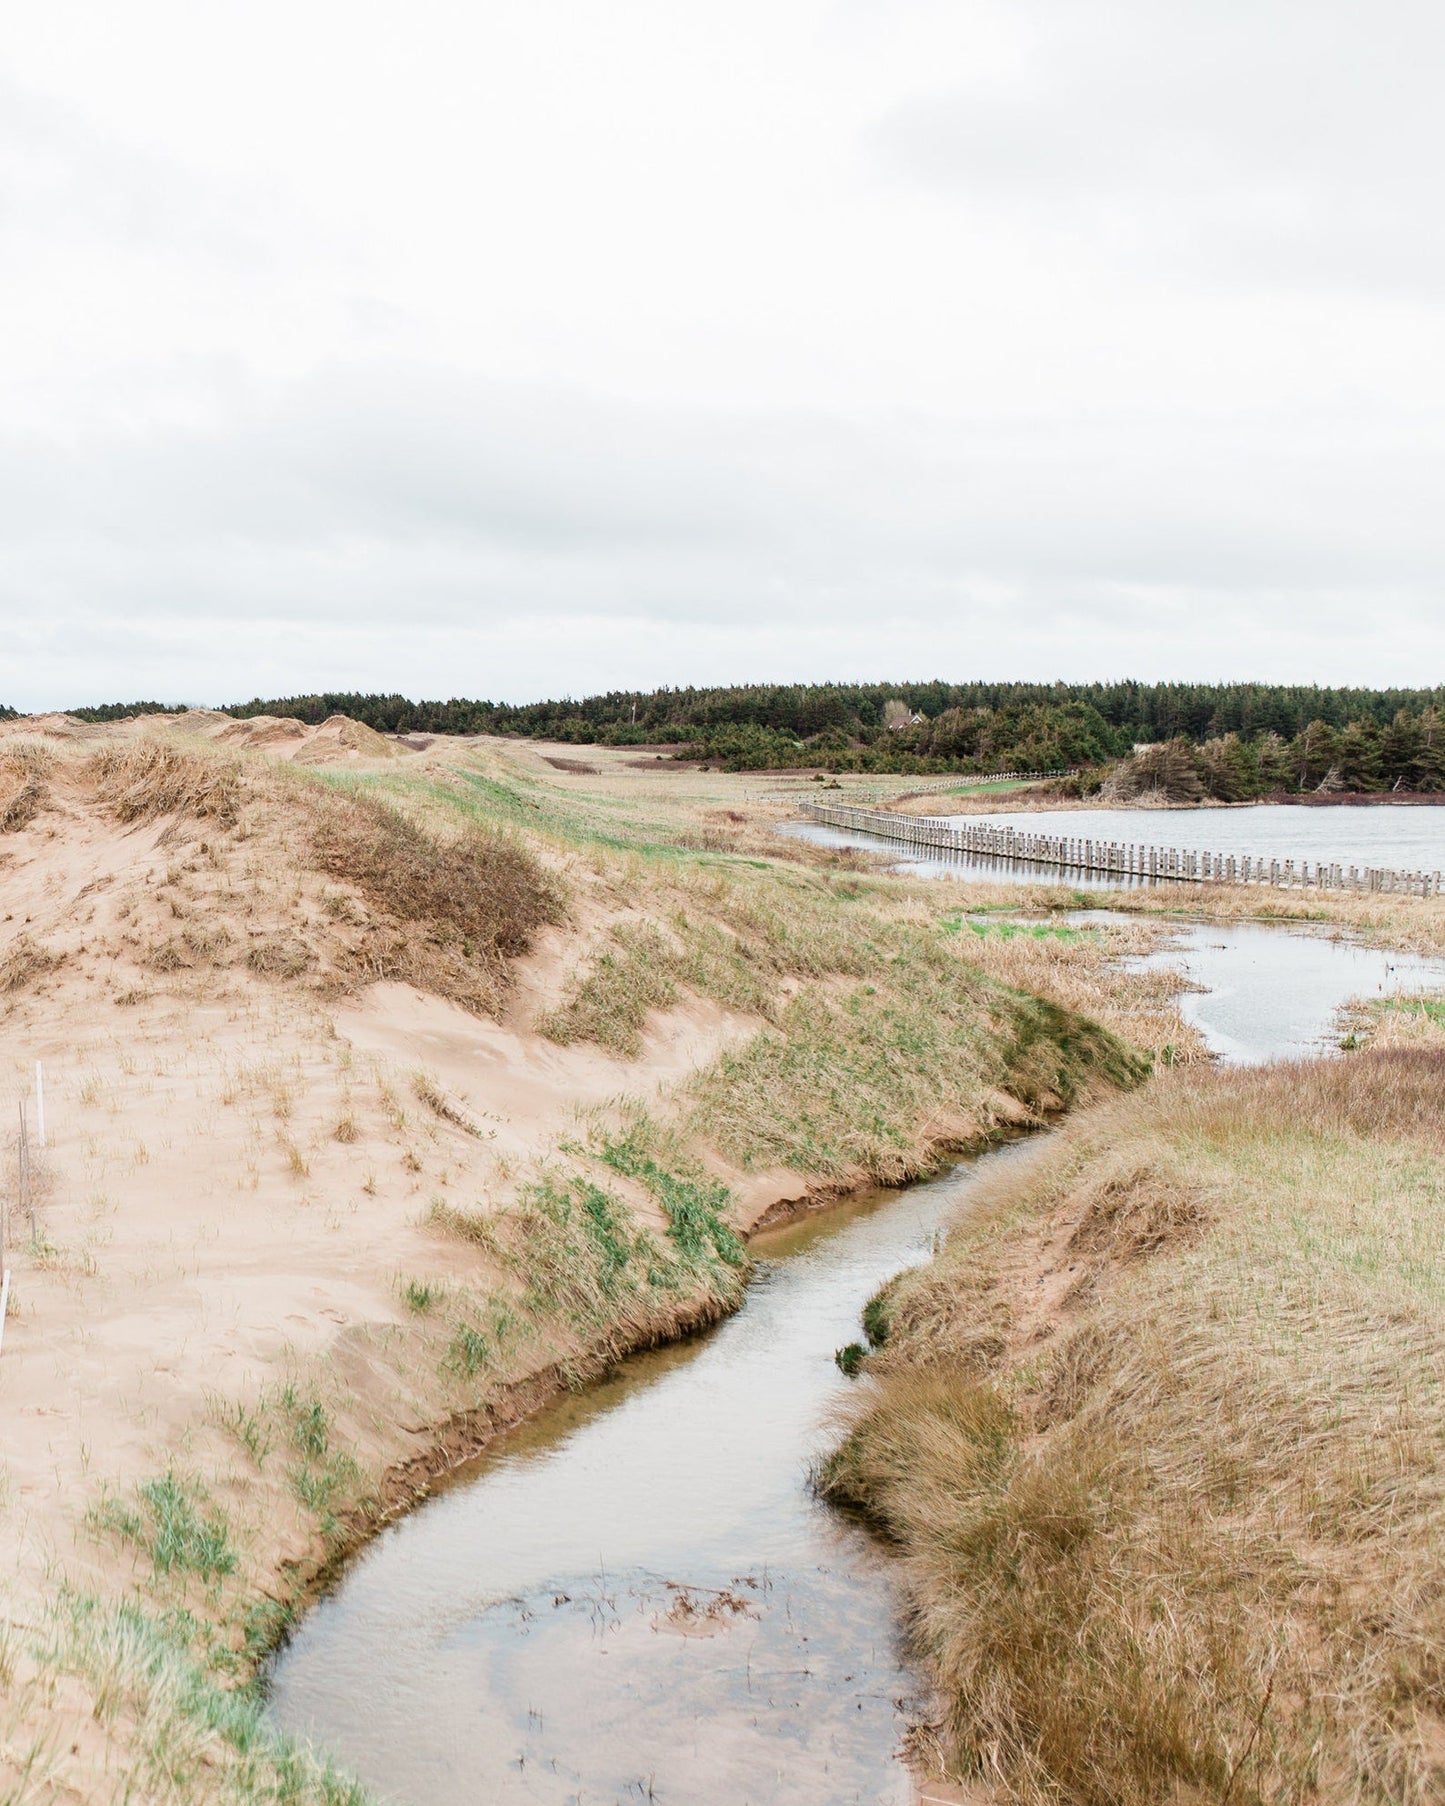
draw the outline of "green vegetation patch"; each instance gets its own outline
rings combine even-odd
[[[1028,937],[1039,941],[1052,940],[1065,944],[1096,942],[1104,938],[1098,928],[1090,926],[1076,926],[1067,923],[980,919],[975,912],[958,911],[944,917],[941,926],[946,934],[960,934],[966,929],[980,938],[994,937],[1006,941],[1018,937]]]
[[[185,1614],[151,1615],[132,1603],[109,1605],[91,1597],[65,1593],[40,1628],[33,1650],[43,1686],[62,1676],[82,1686],[92,1699],[95,1719],[106,1727],[121,1722],[129,1726],[125,1785],[116,1798],[223,1799],[238,1806],[367,1806],[365,1790],[329,1762],[295,1746],[269,1722],[259,1689],[230,1687],[191,1647],[195,1622]]]
[[[720,1262],[731,1268],[741,1267],[746,1259],[741,1241],[722,1216],[731,1202],[731,1193],[722,1182],[707,1176],[698,1169],[686,1174],[667,1170],[658,1163],[649,1147],[646,1121],[639,1121],[624,1138],[603,1141],[600,1158],[620,1174],[640,1181],[661,1206],[668,1217],[670,1235],[685,1263],[694,1268]]]
[[[211,1582],[233,1573],[238,1563],[225,1514],[210,1501],[209,1493],[199,1481],[169,1472],[140,1484],[129,1503],[107,1499],[93,1515],[96,1526],[134,1544],[149,1556],[156,1575],[193,1574]]]
[[[322,1536],[334,1543],[340,1534],[339,1509],[355,1501],[362,1479],[359,1467],[347,1451],[333,1448],[331,1418],[322,1402],[314,1396],[301,1396],[290,1383],[280,1391],[278,1404],[289,1431],[289,1440],[297,1458],[287,1470],[288,1486],[299,1502],[316,1517]]]
[[[1389,997],[1381,1000],[1377,1007],[1382,1011],[1410,1016],[1422,1017],[1432,1022],[1445,1026],[1445,998],[1431,998],[1419,996],[1404,997]]]
[[[521,1242],[509,1251],[508,1264],[525,1286],[528,1311],[536,1317],[562,1316],[581,1326],[606,1327],[625,1314],[627,1298],[664,1281],[666,1273],[654,1238],[645,1231],[632,1231],[626,1205],[583,1174],[555,1170],[521,1191],[518,1220]]]

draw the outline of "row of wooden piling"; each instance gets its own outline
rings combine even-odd
[[[1442,895],[1442,873],[1271,858],[1044,834],[974,820],[955,827],[935,819],[808,800],[799,805],[808,817],[831,826],[877,835],[912,848],[1049,866],[1086,874],[1104,874],[1122,881],[1166,881],[1258,885],[1430,896]]]

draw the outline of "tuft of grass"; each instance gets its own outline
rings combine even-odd
[[[334,1546],[341,1533],[337,1507],[354,1501],[361,1487],[362,1474],[356,1462],[346,1450],[333,1448],[331,1418],[320,1398],[300,1395],[291,1383],[281,1389],[277,1402],[286,1421],[289,1441],[298,1458],[287,1471],[287,1483],[293,1495],[316,1519],[321,1535]]]
[[[564,919],[564,897],[558,882],[519,838],[509,833],[470,825],[454,840],[441,840],[374,795],[334,788],[301,792],[309,818],[308,859],[321,873],[355,888],[371,908],[401,932],[368,935],[363,956],[369,977],[397,977],[481,1011],[495,1011],[506,991],[507,961],[528,952],[537,930]]]
[[[253,1406],[247,1407],[238,1402],[213,1401],[211,1411],[212,1420],[233,1436],[244,1447],[259,1470],[264,1468],[266,1458],[273,1446],[273,1433],[263,1397]]]
[[[56,1600],[32,1634],[35,1680],[15,1685],[10,1702],[18,1717],[53,1695],[61,1681],[120,1744],[126,1781],[118,1797],[193,1801],[199,1806],[367,1806],[364,1790],[327,1761],[292,1743],[270,1723],[259,1691],[228,1686],[209,1649],[197,1653],[193,1621],[179,1614],[153,1615],[134,1603],[112,1604],[67,1591]],[[62,1752],[54,1752],[62,1781],[38,1795],[27,1789],[6,1798],[92,1798],[96,1780],[88,1754],[67,1765]]]
[[[651,1237],[628,1231],[626,1207],[584,1176],[552,1173],[525,1188],[520,1195],[521,1246],[513,1251],[511,1265],[525,1280],[533,1301],[545,1311],[558,1311],[578,1322],[601,1324],[615,1315],[618,1296],[635,1291],[644,1282]]]
[[[673,956],[655,927],[618,925],[610,932],[611,945],[596,956],[563,1005],[539,1017],[536,1032],[564,1046],[580,1040],[594,1042],[630,1059],[642,1053],[642,1032],[650,1011],[671,1006],[678,996],[668,970]]]
[[[0,833],[16,832],[28,825],[49,803],[49,788],[46,781],[53,771],[55,760],[53,752],[40,741],[10,739],[0,746]]]
[[[445,1298],[445,1288],[437,1282],[413,1278],[407,1281],[401,1293],[404,1302],[412,1312],[424,1315]]]
[[[294,1140],[283,1135],[278,1135],[278,1139],[286,1157],[288,1170],[292,1177],[300,1179],[309,1176],[310,1168],[303,1152]]]
[[[0,833],[18,832],[29,824],[40,812],[48,799],[48,787],[28,776],[5,786],[0,796]]]
[[[741,1268],[746,1258],[741,1240],[723,1218],[732,1200],[728,1188],[720,1181],[706,1177],[691,1161],[692,1172],[669,1171],[654,1158],[656,1133],[647,1118],[638,1117],[626,1136],[603,1140],[599,1156],[618,1173],[640,1181],[662,1207],[668,1218],[670,1235],[683,1261],[695,1269],[718,1261],[731,1268]]]
[[[446,1235],[490,1252],[496,1252],[499,1246],[499,1227],[494,1217],[482,1211],[466,1211],[448,1203],[439,1196],[430,1200],[424,1219],[425,1224]]]
[[[17,992],[57,968],[64,960],[65,955],[33,939],[29,934],[22,932],[13,940],[0,957],[0,993],[7,994]]]
[[[470,1379],[490,1364],[493,1352],[491,1340],[473,1325],[463,1323],[458,1326],[449,1342],[443,1366]]]
[[[172,1471],[142,1483],[129,1504],[106,1500],[95,1515],[97,1526],[137,1545],[150,1559],[156,1575],[194,1574],[210,1582],[230,1574],[236,1569],[237,1557],[224,1514],[210,1503],[206,1490],[198,1480],[179,1477]]]

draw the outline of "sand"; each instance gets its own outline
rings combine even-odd
[[[648,1101],[756,1030],[758,1023],[699,999],[653,1017],[640,1059],[625,1062],[591,1046],[559,1047],[530,1031],[529,1020],[554,998],[576,935],[553,930],[519,967],[507,1021],[493,1022],[400,983],[377,983],[332,1000],[238,967],[158,972],[145,966],[146,908],[165,918],[158,890],[194,922],[201,906],[168,873],[198,860],[206,829],[167,818],[127,830],[61,777],[50,808],[0,846],[0,961],[24,935],[60,963],[0,1004],[0,1097],[13,1285],[0,1365],[0,1566],[14,1610],[52,1590],[57,1566],[74,1585],[108,1587],[133,1577],[133,1556],[86,1526],[101,1482],[117,1494],[177,1461],[226,1472],[235,1452],[210,1422],[216,1400],[250,1399],[307,1363],[331,1364],[407,1320],[398,1276],[446,1281],[479,1273],[479,1255],[426,1225],[430,1200],[504,1211],[527,1164],[577,1127],[580,1113],[623,1095]],[[414,1456],[419,1438],[397,1424],[398,1368],[355,1362],[365,1456],[382,1465]],[[33,1147],[37,1243],[15,1209],[17,1109],[23,1104]],[[795,1174],[747,1175],[742,1223],[807,1188]],[[299,1556],[308,1538],[298,1514],[281,1509],[269,1534],[273,1559]],[[423,1071],[475,1133],[440,1117],[414,1094]],[[254,737],[324,746],[326,732],[262,722]],[[36,1148],[35,1063],[43,1064],[46,1148]],[[236,722],[176,722],[230,745]]]

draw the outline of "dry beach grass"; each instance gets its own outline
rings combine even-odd
[[[1445,1277],[1439,1242],[1445,1126],[1445,1056],[1437,1043],[1269,1069],[1170,1074],[1139,1095],[1083,1116],[1004,1179],[931,1267],[898,1280],[870,1310],[878,1350],[857,1419],[824,1476],[827,1491],[868,1511],[898,1543],[906,1562],[913,1639],[937,1676],[943,1705],[935,1751],[946,1765],[1021,1801],[1300,1800],[1426,1802],[1445,1787],[1445,1486]]]

